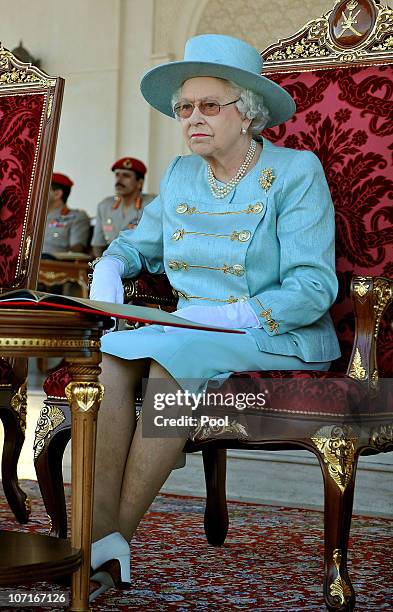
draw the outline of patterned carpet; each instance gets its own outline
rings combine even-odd
[[[325,608],[322,597],[323,545],[323,522],[321,512],[236,502],[230,503],[230,530],[224,548],[212,548],[207,545],[203,529],[203,499],[169,495],[160,495],[140,526],[131,546],[133,586],[129,590],[120,592],[112,589],[99,597],[92,605],[92,609],[100,612],[157,611],[197,612],[243,610],[278,612],[291,611],[323,612]],[[355,517],[353,521],[349,566],[351,575],[357,594],[357,612],[393,611],[393,521],[380,518]],[[36,483],[32,481],[23,481],[22,486],[31,497],[33,506],[31,522],[23,527],[17,525],[2,496],[0,498],[0,523],[3,529],[16,529],[46,533],[47,521]],[[28,588],[36,590],[53,590],[58,587],[41,583]],[[22,610],[40,611],[44,609],[35,607]],[[51,608],[52,612],[63,608]]]

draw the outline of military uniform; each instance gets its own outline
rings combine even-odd
[[[127,229],[134,229],[138,224],[141,218],[145,206],[154,199],[155,196],[150,194],[143,194],[136,200],[135,205],[126,208],[119,197],[107,197],[98,204],[96,219],[91,245],[97,247],[104,247],[110,244],[119,235],[120,231]]]
[[[77,244],[81,244],[86,247],[88,242],[90,227],[90,219],[84,210],[70,209],[66,206],[60,209],[49,211],[47,217],[43,248],[43,253],[52,253],[58,251],[69,251],[72,246]]]
[[[125,359],[152,358],[162,365],[181,384],[184,379],[206,380],[215,376],[225,377],[234,371],[273,369],[328,369],[329,362],[340,355],[339,345],[328,310],[335,300],[338,286],[335,270],[334,235],[334,208],[320,161],[313,153],[278,147],[263,138],[263,150],[256,165],[224,199],[213,198],[208,184],[206,162],[196,155],[178,158],[171,164],[161,185],[160,195],[147,208],[136,231],[122,233],[108,248],[103,256],[115,256],[125,263],[124,276],[135,276],[144,268],[154,273],[166,272],[172,285],[179,293],[179,309],[190,304],[210,306],[246,300],[257,315],[261,327],[247,329],[244,335],[187,330],[169,333],[154,325],[132,331],[110,333],[102,338],[102,350]]]

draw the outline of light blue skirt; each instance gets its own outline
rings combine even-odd
[[[331,362],[304,362],[299,357],[268,353],[259,349],[252,335],[248,333],[240,334],[192,330],[178,328],[174,331],[165,331],[163,326],[150,325],[134,330],[112,332],[104,335],[101,341],[102,352],[127,360],[147,358],[154,360],[167,370],[183,389],[187,389],[191,392],[197,392],[206,386],[207,381],[211,379],[225,379],[235,372],[267,370],[328,370]]]

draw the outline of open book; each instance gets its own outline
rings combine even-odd
[[[243,333],[242,331],[214,326],[208,326],[187,320],[157,309],[126,304],[118,304],[75,297],[59,295],[25,289],[15,290],[0,294],[0,308],[14,308],[52,310],[67,310],[95,315],[108,316],[138,322],[149,323],[209,331]]]

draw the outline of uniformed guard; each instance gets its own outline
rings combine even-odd
[[[143,182],[147,169],[144,163],[136,158],[125,157],[118,160],[112,165],[111,169],[115,174],[115,196],[105,198],[98,205],[95,226],[92,241],[93,252],[96,256],[100,256],[105,249],[118,235],[123,229],[133,229],[138,225],[145,205],[154,199],[154,195],[142,193]]]
[[[71,189],[73,185],[73,181],[66,175],[58,173],[54,173],[52,177],[44,242],[42,250],[43,254],[52,254],[56,252],[83,252],[86,248],[88,244],[90,225],[90,220],[85,211],[68,208],[67,202]]]

